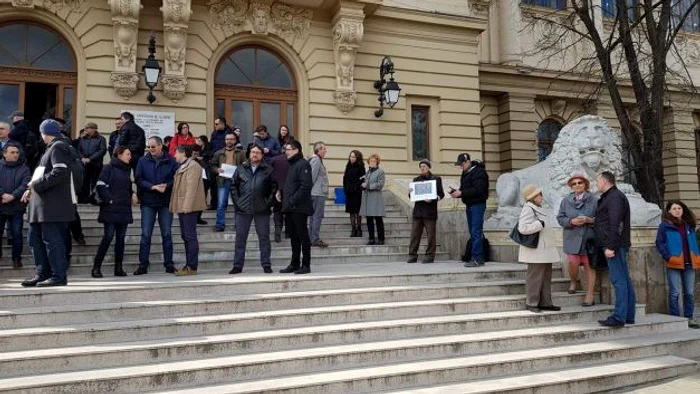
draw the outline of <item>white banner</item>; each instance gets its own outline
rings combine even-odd
[[[176,128],[175,121],[175,113],[169,112],[136,111],[128,110],[122,110],[122,112],[128,111],[133,114],[135,123],[144,129],[146,140],[153,136],[157,136],[163,139],[168,136],[173,136]]]

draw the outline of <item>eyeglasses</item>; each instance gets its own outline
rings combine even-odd
[[[573,186],[584,185],[585,183],[581,181],[576,181],[578,182],[571,182],[572,187]]]
[[[159,146],[155,145],[148,145],[147,148],[150,149],[155,149]]]

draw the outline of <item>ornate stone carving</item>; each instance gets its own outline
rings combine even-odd
[[[310,29],[310,23],[313,16],[312,10],[293,7],[274,0],[211,0],[207,4],[210,8],[209,14],[213,26],[231,34],[236,34],[246,30],[259,35],[275,34],[290,42],[298,38],[302,39],[306,38]]]
[[[164,26],[164,43],[165,74],[184,75],[187,32],[191,10],[191,0],[163,0],[163,5],[160,10],[163,14]]]
[[[111,72],[111,79],[113,86],[115,90],[122,98],[127,100],[131,97],[135,95],[138,90],[137,86],[139,79],[139,74],[134,72]]]
[[[338,90],[333,93],[333,97],[335,102],[338,109],[345,114],[352,110],[354,108],[357,96],[356,91],[346,90]]]
[[[700,43],[697,39],[693,38],[689,38],[687,35],[679,34],[676,40],[678,49],[678,53],[683,59],[687,67],[691,67],[697,65],[700,61]]]
[[[121,97],[127,99],[135,94],[137,90],[137,84],[139,77],[136,71],[136,57],[138,32],[139,14],[142,7],[139,0],[109,0],[112,15],[113,29],[114,55],[114,71],[111,77],[113,87]]]
[[[354,89],[354,66],[357,51],[363,39],[363,25],[364,15],[362,7],[358,5],[343,4],[334,18],[335,24],[333,30],[333,45],[335,62],[336,82],[336,91],[334,94],[336,105],[343,113],[347,113],[354,107],[356,96]]]
[[[489,12],[489,8],[496,3],[489,0],[469,0],[469,8],[471,16],[484,17],[488,17]]]
[[[77,10],[82,4],[84,0],[43,0],[43,6],[47,9],[52,11],[56,11],[64,7],[69,7],[73,9],[73,10]],[[29,0],[20,0],[26,2]]]
[[[165,74],[161,79],[162,84],[164,93],[166,97],[175,102],[176,102],[184,98],[186,92],[187,80],[185,76],[173,75],[169,75]]]
[[[573,171],[582,171],[592,180],[603,170],[611,171],[617,176],[622,175],[623,167],[619,137],[609,126],[605,119],[594,115],[585,115],[569,123],[561,130],[551,153],[546,160],[527,168],[498,176],[496,188],[498,196],[498,210],[485,223],[485,228],[512,228],[518,219],[523,203],[521,191],[526,184],[535,184],[542,188],[545,199],[543,207],[554,212],[548,216],[547,227],[559,227],[555,218],[562,198],[571,192],[566,182]],[[626,194],[631,206],[632,215],[631,220],[632,224],[638,226],[653,226],[659,223],[661,212],[657,205],[645,202],[630,184],[618,183],[618,187]],[[591,192],[597,193],[595,182],[591,182]]]
[[[277,3],[272,6],[271,12],[273,25],[274,25],[276,34],[284,38],[305,38],[310,28],[310,22],[313,15],[313,11],[308,9],[298,9],[281,3]]]
[[[12,0],[12,6],[18,8],[33,8],[35,7],[34,2],[34,0]]]

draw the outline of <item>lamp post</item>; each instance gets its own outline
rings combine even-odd
[[[395,82],[393,74],[394,74],[394,65],[389,56],[384,56],[380,65],[380,79],[374,83],[374,88],[378,91],[379,95],[378,100],[380,104],[380,109],[376,110],[374,114],[377,119],[383,115],[383,109],[385,104],[392,108],[395,106],[399,99],[401,89],[397,82]],[[385,78],[388,74],[391,78],[387,82]]]
[[[149,94],[147,98],[148,101],[151,105],[157,99],[153,94],[153,89],[157,86],[160,74],[162,70],[158,62],[155,58],[155,54],[156,50],[155,45],[155,37],[154,33],[151,33],[149,40],[148,50],[149,54],[144,65],[143,64],[142,70],[144,73],[145,82],[149,89]]]

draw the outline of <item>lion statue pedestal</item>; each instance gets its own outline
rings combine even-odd
[[[520,192],[526,184],[534,184],[542,188],[545,199],[544,207],[552,212],[548,217],[547,227],[559,227],[556,217],[561,200],[571,192],[566,182],[573,171],[584,171],[591,181],[591,192],[597,194],[595,178],[602,171],[610,171],[619,179],[623,172],[622,158],[619,147],[619,137],[611,129],[605,119],[591,115],[585,115],[569,123],[561,130],[550,155],[543,161],[533,166],[499,176],[497,182],[498,210],[485,221],[484,227],[489,229],[512,228],[517,221],[524,202]],[[644,200],[631,185],[618,182],[618,188],[626,194],[631,206],[631,226],[657,226],[662,213],[659,207]]]

